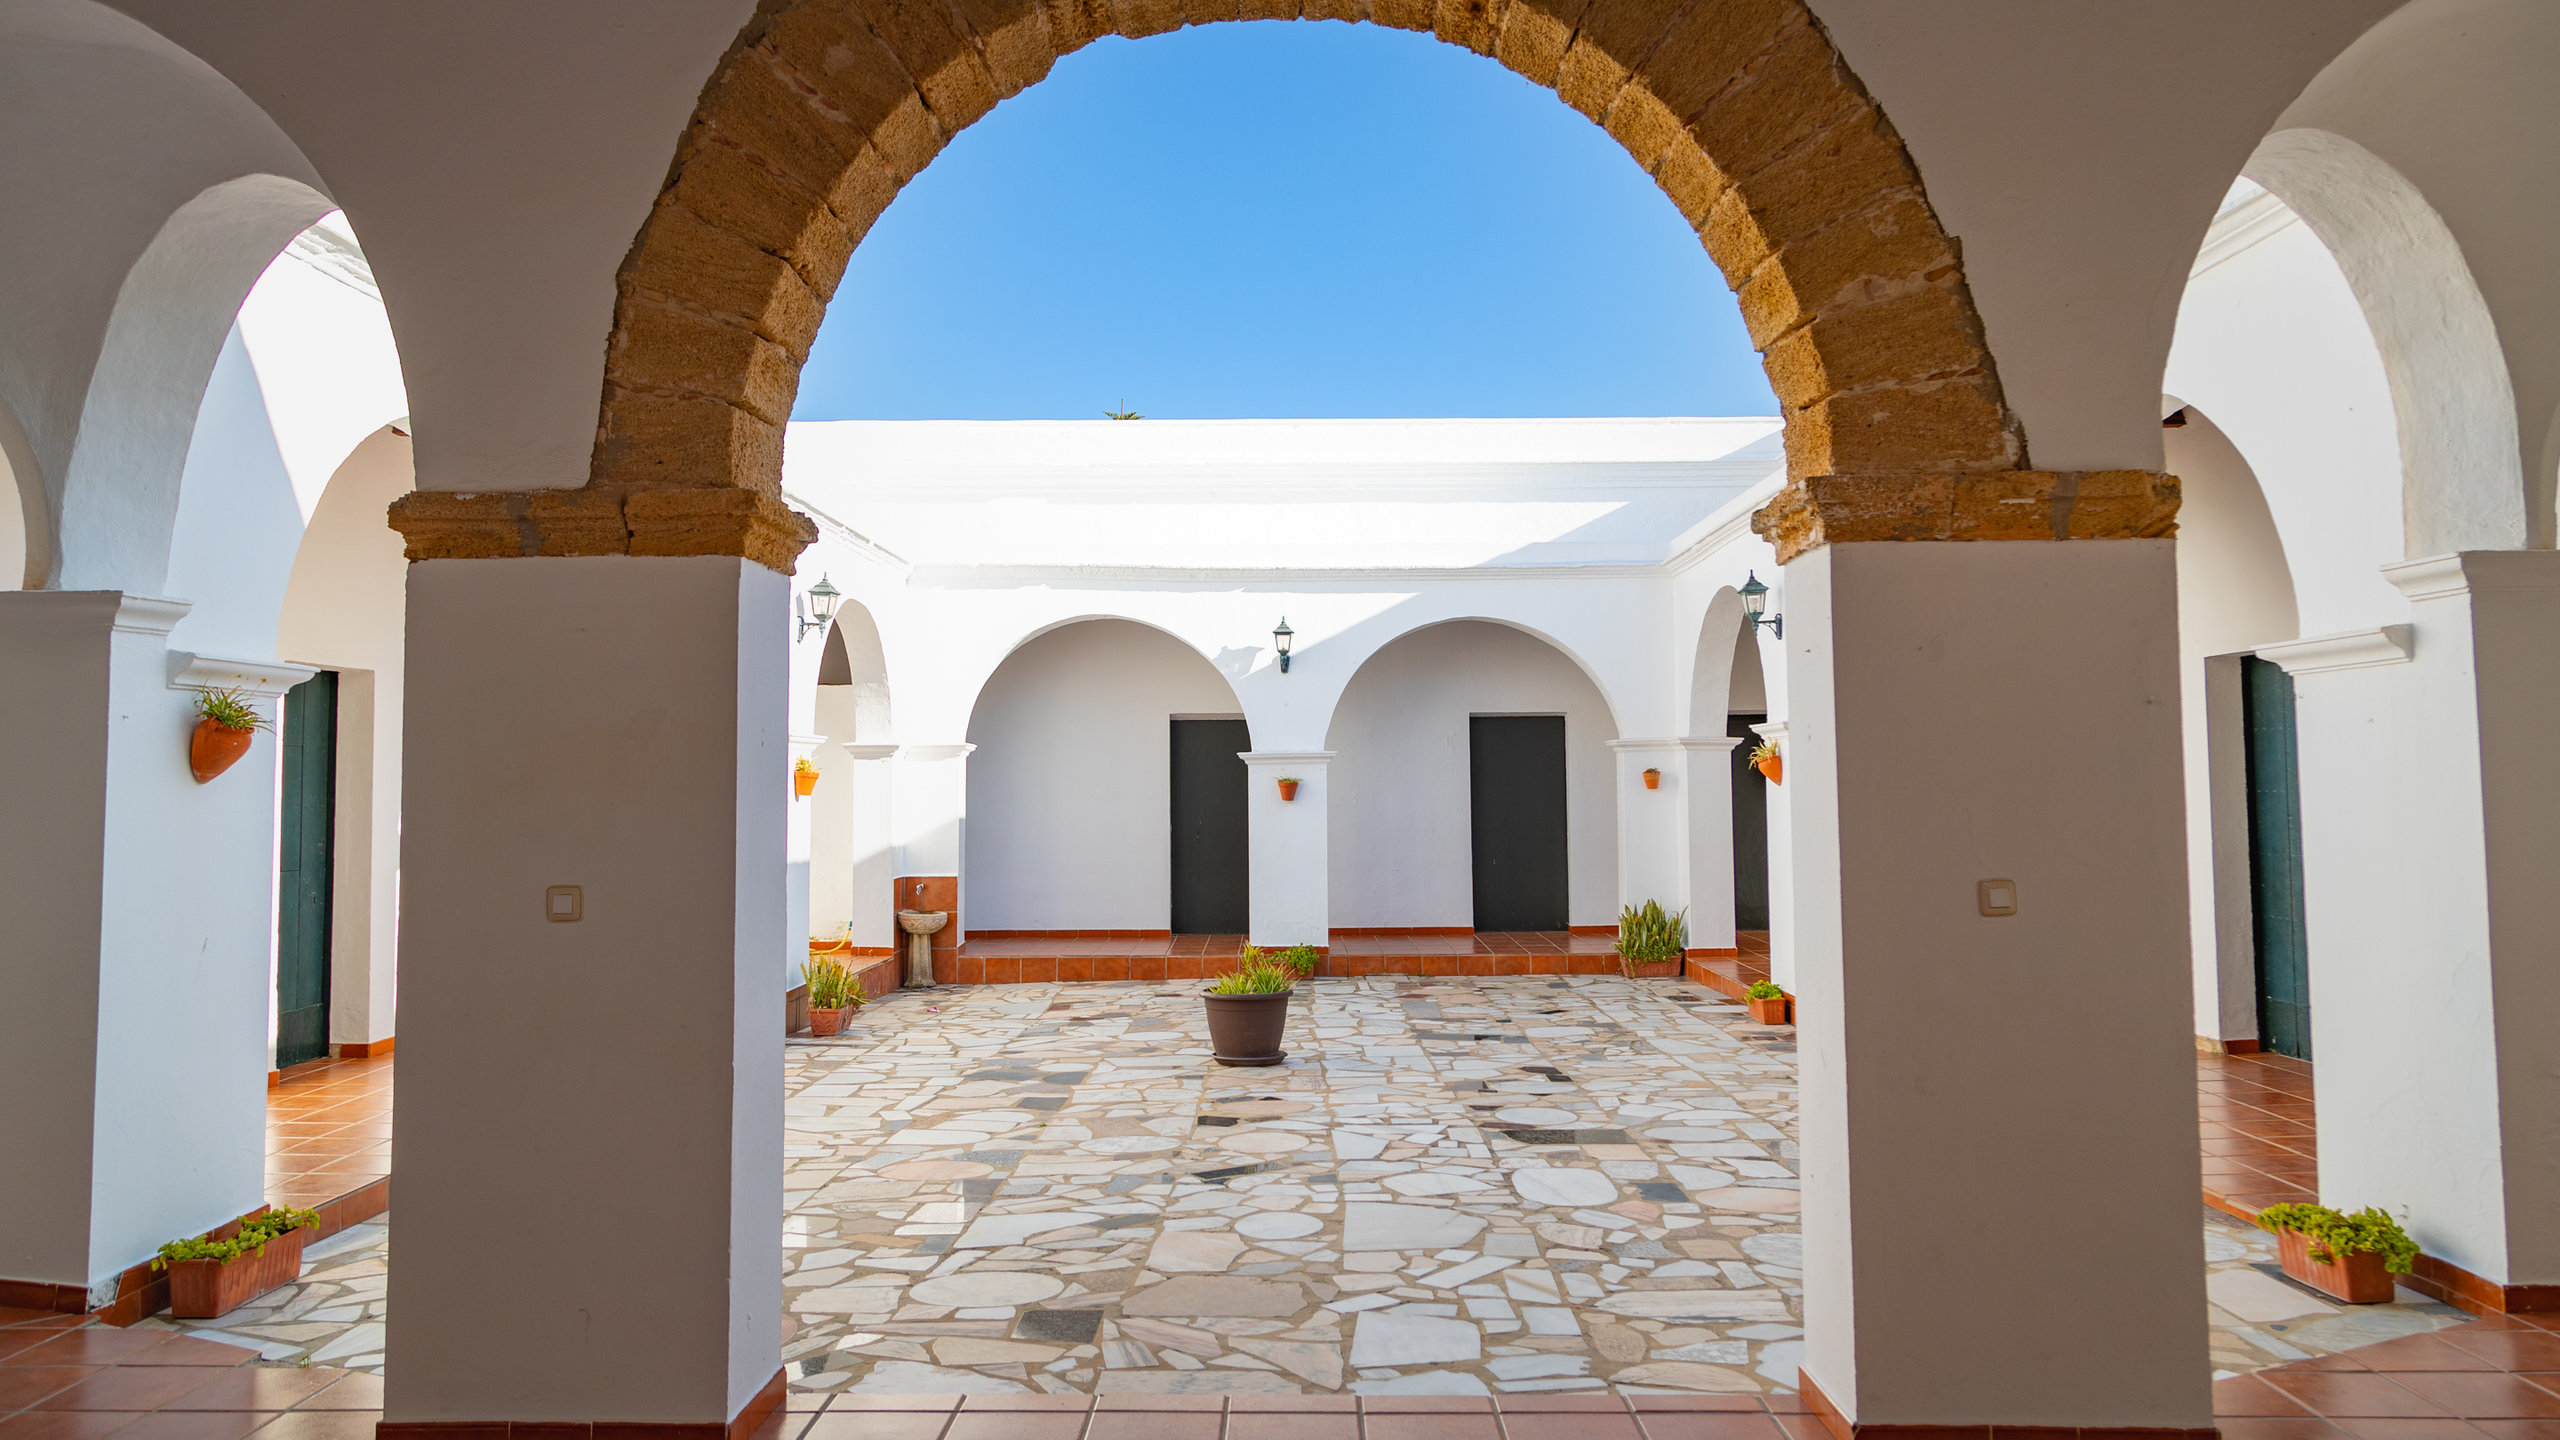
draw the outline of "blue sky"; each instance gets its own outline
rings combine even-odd
[[[1723,281],[1672,206],[1607,135],[1544,91],[1489,61],[1420,35],[1339,23],[1257,22],[1094,43],[961,135],[898,199],[857,250],[801,382],[798,419],[1089,418],[1122,406],[1160,418],[1775,414],[1776,408]]]

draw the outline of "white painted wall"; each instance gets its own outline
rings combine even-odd
[[[1378,650],[1346,687],[1324,747],[1338,756],[1329,767],[1331,923],[1345,927],[1466,927],[1473,921],[1469,788],[1469,717],[1480,714],[1563,714],[1566,719],[1567,838],[1571,924],[1613,924],[1617,917],[1616,765],[1607,742],[1619,738],[1607,705],[1574,661],[1533,635],[1494,622],[1466,621],[1424,628]]]
[[[1124,620],[1095,620],[1053,630],[1022,645],[990,676],[970,720],[964,889],[970,929],[1165,929],[1170,915],[1170,720],[1242,716],[1242,707],[1214,666],[1178,639],[1147,626]]]

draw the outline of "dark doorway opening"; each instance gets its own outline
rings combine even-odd
[[[1247,816],[1247,767],[1238,756],[1251,748],[1247,723],[1240,719],[1176,719],[1171,722],[1171,931],[1187,934],[1241,934],[1249,930],[1249,828]]]
[[[2262,1049],[2307,1061],[2311,1059],[2310,994],[2304,896],[2295,694],[2291,678],[2280,666],[2248,656],[2242,660],[2251,888],[2259,1033]]]
[[[279,1022],[275,1061],[277,1069],[328,1056],[338,673],[324,670],[285,693],[280,761],[282,777],[277,995]]]
[[[1470,724],[1471,813],[1474,928],[1478,931],[1561,931],[1569,929],[1569,881],[1566,814],[1565,717],[1559,716],[1474,716]]]
[[[1730,714],[1727,734],[1741,741],[1731,751],[1731,823],[1736,930],[1767,931],[1770,927],[1767,780],[1749,761],[1750,752],[1760,740],[1751,727],[1766,721],[1765,713]]]

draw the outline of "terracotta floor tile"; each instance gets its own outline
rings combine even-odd
[[[1507,1440],[1649,1440],[1639,1433],[1635,1418],[1621,1408],[1618,1413],[1584,1412],[1531,1412],[1503,1411],[1502,1426]],[[1695,1418],[1666,1416],[1661,1419]],[[1665,1440],[1657,1435],[1650,1440]]]
[[[342,1373],[330,1369],[251,1365],[217,1374],[170,1404],[169,1409],[191,1411],[260,1411],[281,1412],[295,1407],[341,1378]]]
[[[243,1365],[257,1360],[258,1352],[241,1345],[223,1343],[185,1335],[169,1336],[163,1343],[142,1350],[118,1362],[125,1365],[172,1365],[226,1367]]]
[[[2442,1340],[2508,1371],[2560,1372],[2560,1335],[2534,1329],[2485,1329],[2478,1322],[2439,1333]]]
[[[1478,1414],[1372,1413],[1365,1407],[1362,1417],[1365,1440],[1500,1440],[1501,1431],[1489,1406]]]
[[[938,1440],[951,1417],[948,1411],[858,1411],[820,1414],[811,1419],[800,1440]]]
[[[2331,1417],[2443,1417],[2450,1411],[2417,1395],[2390,1378],[2368,1373],[2297,1371],[2289,1370],[2262,1371],[2262,1378],[2315,1413]]]
[[[2324,1420],[2309,1416],[2286,1417],[2251,1417],[2233,1416],[2216,1420],[2223,1440],[2351,1440],[2348,1432]]]
[[[7,1358],[8,1365],[107,1365],[130,1362],[140,1354],[174,1338],[167,1331],[152,1329],[122,1329],[94,1324],[55,1336],[42,1344],[22,1350]]]
[[[1762,1414],[1693,1412],[1652,1412],[1641,1415],[1641,1426],[1648,1440],[1784,1440],[1777,1418]]]
[[[2369,1369],[2385,1373],[2408,1371],[2490,1371],[2502,1368],[2465,1349],[2450,1343],[2450,1337],[2433,1333],[2407,1336],[2357,1348],[2353,1356]]]
[[[2437,1419],[2415,1418],[2346,1418],[2333,1422],[2359,1440],[2479,1440],[2480,1433],[2463,1420],[2449,1418]]]
[[[33,1408],[56,1410],[154,1410],[166,1407],[225,1372],[199,1367],[120,1366],[109,1368],[46,1397]]]
[[[1088,1440],[1220,1440],[1224,1422],[1223,1410],[1121,1410],[1096,1408],[1085,1434]]]
[[[962,1410],[950,1417],[950,1425],[944,1432],[945,1440],[1078,1440],[1089,1418],[1081,1407],[1073,1410],[1035,1411]]]
[[[1358,1415],[1344,1412],[1289,1412],[1259,1410],[1230,1412],[1227,1418],[1226,1440],[1359,1440]],[[1289,1399],[1298,1397],[1255,1397],[1260,1398]]]
[[[122,1429],[140,1417],[130,1412],[63,1412],[29,1411],[0,1419],[0,1440],[99,1440]]]
[[[2474,1418],[2469,1423],[2495,1440],[2560,1440],[2560,1421],[2545,1419],[2508,1419]]]
[[[1228,1397],[1228,1412],[1232,1420],[1237,1415],[1256,1413],[1283,1413],[1299,1415],[1314,1413],[1338,1414],[1356,1411],[1358,1404],[1357,1396],[1317,1393],[1302,1394],[1236,1395]]]
[[[2308,1413],[2302,1405],[2267,1384],[2261,1376],[2251,1375],[2218,1381],[2213,1386],[2213,1410],[2217,1417],[2239,1416],[2252,1417],[2276,1416],[2299,1417]]]
[[[101,1372],[98,1367],[68,1366],[0,1366],[0,1413],[6,1413],[35,1405],[44,1398]]]
[[[381,1419],[379,1411],[317,1411],[305,1409],[282,1414],[254,1433],[258,1440],[374,1440],[375,1428]]]
[[[2400,1384],[2441,1405],[2450,1414],[2502,1418],[2560,1418],[2560,1395],[2511,1374],[2439,1372],[2401,1374],[2391,1377]]]
[[[240,1440],[275,1418],[273,1414],[241,1411],[219,1412],[165,1410],[142,1416],[114,1433],[126,1440]]]

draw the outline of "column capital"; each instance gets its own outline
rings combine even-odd
[[[1795,479],[1751,516],[1752,530],[1774,546],[1781,565],[1829,544],[1870,541],[1957,541],[2164,538],[2175,534],[2181,487],[2175,476],[2140,470],[2076,471],[2012,470],[1970,474],[1824,475]]]
[[[1238,758],[1251,767],[1298,766],[1309,768],[1322,768],[1339,753],[1331,751],[1250,751],[1239,753]]]
[[[173,650],[166,653],[170,689],[202,691],[238,690],[254,698],[265,699],[277,696],[317,674],[316,667],[271,660],[252,660],[200,655],[185,651]]]
[[[1739,737],[1723,736],[1699,736],[1612,740],[1605,743],[1610,749],[1621,753],[1655,751],[1730,751],[1739,741]]]
[[[856,760],[885,760],[893,757],[899,753],[900,747],[894,744],[870,744],[855,742],[845,742],[839,747]]]
[[[2490,589],[2544,589],[2560,587],[2560,551],[2465,551],[2410,560],[2381,567],[2381,576],[2412,602],[2444,598]]]
[[[971,743],[904,745],[896,747],[896,758],[902,761],[918,763],[940,762],[964,758],[978,748],[972,742]]]
[[[2408,662],[2413,658],[2412,625],[2400,624],[2370,630],[2307,638],[2291,642],[2259,646],[2254,654],[2294,675],[2367,668]]]
[[[828,737],[822,734],[792,734],[787,737],[788,745],[795,759],[810,757],[827,742]]]

